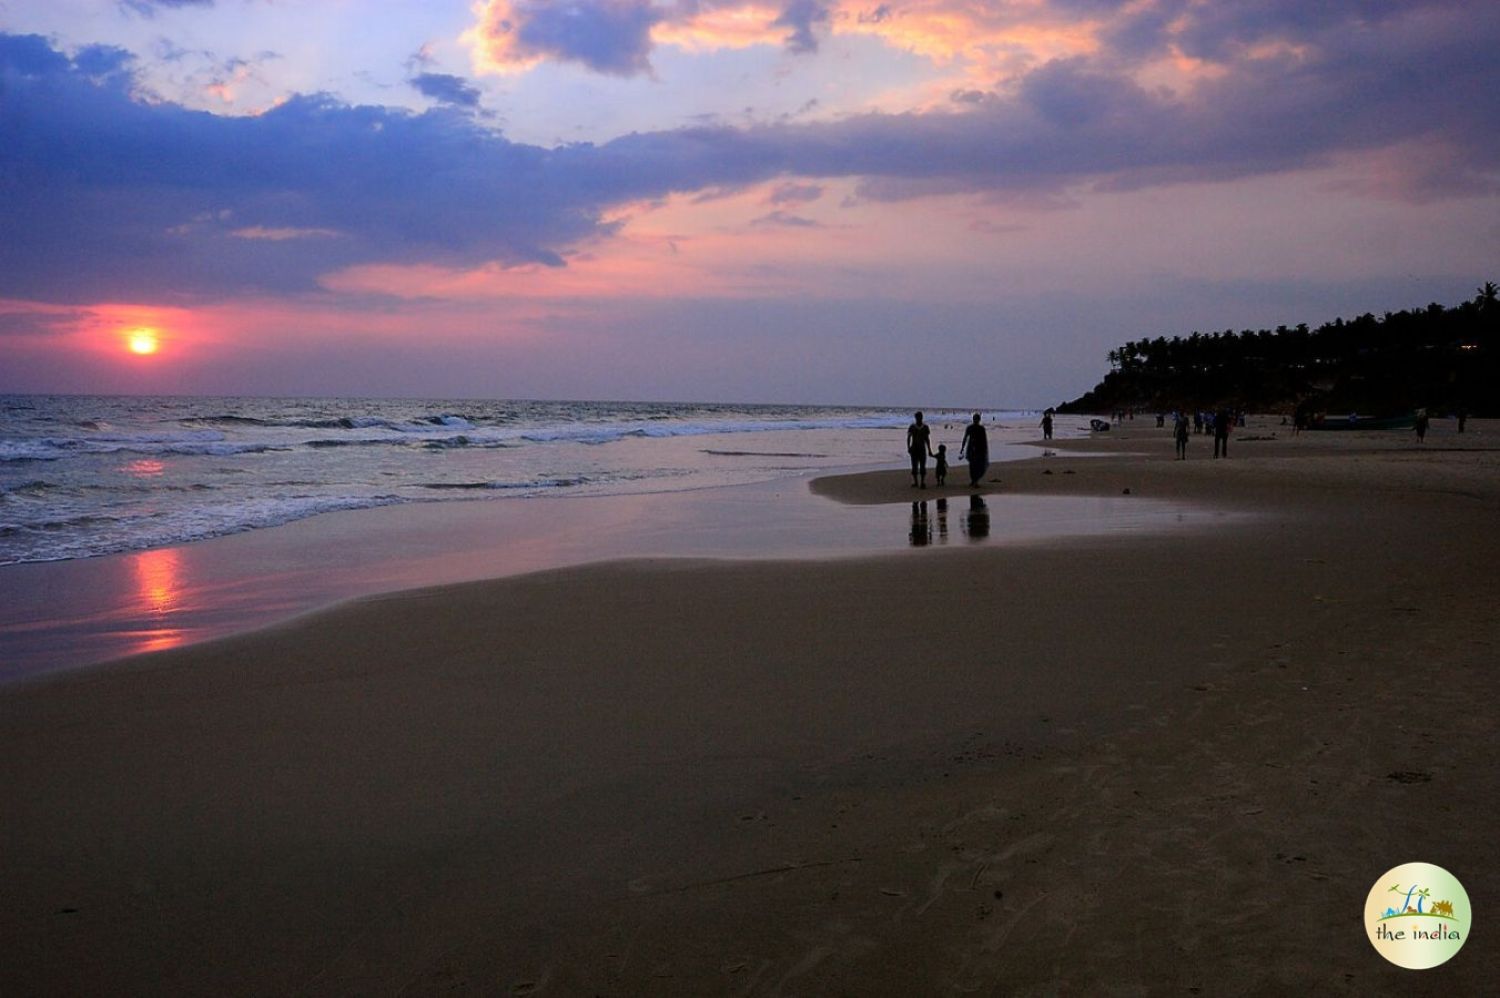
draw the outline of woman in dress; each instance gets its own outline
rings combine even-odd
[[[977,487],[988,467],[988,447],[986,430],[981,424],[981,415],[975,412],[972,422],[965,430],[960,447],[959,458],[968,462],[971,487]]]

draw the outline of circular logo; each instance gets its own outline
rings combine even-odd
[[[1472,915],[1468,896],[1460,882],[1448,871],[1428,863],[1415,862],[1397,866],[1386,872],[1371,889],[1365,904],[1364,919],[1371,945],[1389,962],[1408,969],[1426,969],[1443,964],[1457,953],[1469,936]]]

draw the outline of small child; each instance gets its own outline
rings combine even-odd
[[[935,477],[936,485],[940,487],[945,484],[947,469],[946,445],[939,445],[935,459]]]

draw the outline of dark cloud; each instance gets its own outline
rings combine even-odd
[[[784,183],[773,188],[766,202],[775,205],[809,203],[819,200],[825,191],[822,185],[810,183]]]
[[[513,5],[513,18],[501,27],[510,33],[516,54],[526,57],[539,56],[580,63],[600,73],[621,76],[631,76],[650,72],[651,29],[664,15],[648,0],[521,0]]]
[[[71,330],[88,317],[89,313],[86,309],[32,308],[19,308],[0,302],[0,338],[11,336],[44,336],[61,335]]]
[[[1191,0],[1157,0],[1153,3],[1133,7],[1109,22],[1103,32],[1104,43],[1112,53],[1134,59],[1149,58],[1163,54],[1171,40],[1169,28],[1188,12]]]
[[[950,92],[950,100],[957,104],[967,104],[971,105],[983,103],[994,98],[995,95],[988,92],[976,89],[958,89]]]
[[[106,77],[129,72],[135,60],[134,54],[120,47],[104,45],[90,45],[80,50],[73,58],[74,66],[85,75],[97,78]]]
[[[1315,39],[1331,30],[1343,33],[1376,30],[1406,16],[1443,9],[1460,13],[1472,5],[1460,0],[1323,0],[1312,4],[1301,0],[1224,0],[1211,4],[1192,5],[1174,38],[1186,54],[1197,58],[1222,59],[1232,56],[1235,48],[1270,41]]]
[[[821,224],[815,220],[780,210],[776,210],[752,220],[751,225],[759,227],[808,228],[822,228]]]
[[[137,100],[121,77],[95,79],[38,37],[0,38],[0,294],[58,300],[154,297],[173,292],[220,293],[250,289],[314,289],[318,275],[343,265],[374,260],[461,262],[488,259],[561,264],[556,248],[600,231],[596,202],[587,191],[560,189],[547,178],[548,151],[512,143],[476,125],[470,116],[441,109],[418,115],[386,108],[350,107],[323,96],[299,96],[257,117],[227,117]],[[338,232],[340,239],[236,239],[231,233],[247,230]]]
[[[685,128],[549,149],[511,142],[463,110],[443,107],[419,114],[389,108],[349,106],[322,95],[299,96],[257,117],[224,117],[133,96],[127,59],[116,50],[83,50],[70,59],[39,37],[0,36],[0,296],[67,301],[316,288],[319,274],[364,262],[563,262],[563,252],[612,230],[602,221],[611,205],[779,181],[797,186],[796,178],[856,178],[863,198],[898,199],[936,192],[1058,201],[1087,188],[1125,189],[1172,182],[1220,180],[1318,166],[1344,156],[1379,168],[1401,159],[1422,166],[1386,174],[1387,194],[1433,197],[1500,189],[1500,72],[1493,54],[1500,43],[1500,7],[1461,11],[1436,3],[1378,17],[1366,12],[1306,30],[1298,56],[1257,56],[1224,63],[1222,75],[1181,96],[1141,88],[1110,57],[1049,62],[990,99],[925,113],[859,115],[823,122]],[[286,238],[235,238],[235,232],[276,232]]]
[[[473,108],[478,106],[481,98],[481,92],[462,77],[441,73],[423,72],[412,77],[409,81],[412,86],[424,95],[438,102],[455,106]]]
[[[818,51],[818,41],[813,30],[818,26],[826,23],[830,17],[827,5],[819,0],[790,0],[773,22],[773,26],[791,29],[786,40],[787,49],[796,53],[811,53]]]
[[[504,3],[494,2],[482,13],[480,31],[500,61],[515,63],[538,58],[580,64],[598,73],[627,77],[651,74],[652,28],[660,23],[686,24],[718,8],[743,8],[743,0],[682,0],[660,5],[648,0],[510,0]],[[785,45],[793,53],[815,53],[819,47],[816,30],[832,19],[827,0],[787,0],[769,26],[787,29]],[[892,15],[889,7],[882,5],[860,19],[863,23],[878,22]]]
[[[214,4],[214,0],[118,0],[119,7],[148,18],[154,17],[159,9],[176,9],[188,7],[209,7]]]

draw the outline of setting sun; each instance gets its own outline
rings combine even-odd
[[[159,347],[158,332],[154,329],[142,327],[132,330],[128,333],[127,340],[129,350],[135,354],[144,355],[152,354],[158,351]]]

